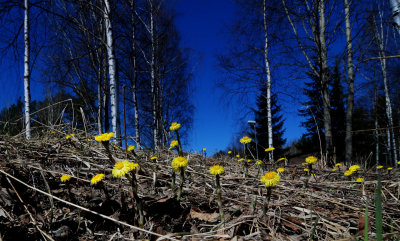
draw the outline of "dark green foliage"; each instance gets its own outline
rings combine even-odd
[[[23,103],[20,98],[19,98],[16,104],[11,105],[9,108],[3,108],[0,113],[0,134],[3,135],[8,135],[12,136],[17,134],[21,132],[23,127]]]
[[[260,94],[257,99],[257,109],[254,110],[255,116],[257,137],[258,138],[254,138],[253,126],[249,135],[254,139],[257,139],[259,145],[258,148],[259,155],[259,159],[262,159],[266,157],[265,148],[268,148],[268,125],[267,116],[268,112],[267,107],[267,88],[262,88]],[[283,136],[285,130],[283,127],[284,123],[284,119],[281,113],[281,106],[277,102],[277,95],[272,93],[271,98],[272,119],[273,141],[273,147],[275,147],[274,154],[275,159],[281,157],[284,153],[284,146],[287,140]],[[253,143],[250,147],[255,156],[255,146]]]

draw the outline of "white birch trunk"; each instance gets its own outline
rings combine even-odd
[[[113,37],[113,33],[111,21],[110,16],[110,7],[109,0],[104,0],[105,5],[104,14],[106,29],[107,50],[108,58],[109,75],[110,83],[110,88],[111,110],[112,126],[115,138],[119,144],[120,142],[120,132],[119,117],[118,84],[116,74],[116,62],[114,52]]]
[[[325,33],[326,24],[325,23],[325,0],[318,1],[319,26],[319,37],[320,45],[321,51],[320,49],[321,67],[321,72],[320,76],[322,89],[323,104],[324,110],[323,109],[324,122],[325,136],[326,150],[328,158],[327,163],[330,167],[333,163],[333,146],[331,126],[330,103],[329,89],[328,82],[328,76],[329,68],[328,70],[327,51]]]
[[[158,132],[157,111],[157,95],[155,69],[155,48],[154,27],[154,5],[153,0],[149,0],[150,4],[151,4],[150,9],[151,7],[150,14],[150,26],[151,48],[151,71],[151,87],[152,99],[153,129],[153,135],[154,147],[156,150],[159,149],[158,142],[158,136],[159,136]]]
[[[376,153],[375,154],[376,162],[376,166],[380,165],[379,164],[379,134],[378,130],[379,126],[378,123],[377,106],[377,91],[375,88],[375,101],[374,105],[375,111],[375,139],[376,143],[375,144],[375,149]]]
[[[31,137],[31,133],[30,110],[30,57],[30,49],[29,26],[29,0],[25,0],[24,3],[24,43],[25,47],[24,58],[24,92],[25,112],[24,110],[25,116],[25,129],[26,139],[30,139]]]
[[[399,34],[400,34],[400,0],[390,0],[391,8],[392,12],[393,20],[396,26],[396,28]]]
[[[272,118],[271,97],[271,79],[270,64],[268,56],[268,34],[266,10],[266,0],[263,0],[263,17],[264,39],[265,42],[264,47],[264,54],[265,66],[267,78],[267,112],[268,138],[268,148],[273,147],[273,137],[272,122]],[[272,163],[273,159],[273,151],[269,152],[269,162]]]
[[[350,9],[349,11],[350,5],[348,0],[344,0],[345,16],[346,33],[347,51],[347,61],[348,83],[348,95],[347,99],[346,122],[345,145],[345,160],[348,164],[352,159],[352,122],[353,116],[354,94],[354,79],[353,60],[353,56],[352,43],[351,34],[350,13]]]

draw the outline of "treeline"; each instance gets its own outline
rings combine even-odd
[[[335,162],[360,163],[396,165],[399,159],[400,124],[399,87],[399,66],[400,0],[377,0],[359,1],[337,0],[269,0],[254,0],[248,1],[236,0],[236,19],[227,28],[228,47],[218,54],[219,65],[226,78],[217,83],[233,98],[237,98],[239,105],[246,102],[246,98],[258,97],[257,102],[249,110],[255,114],[256,128],[249,126],[243,127],[240,134],[247,134],[258,140],[259,152],[264,152],[263,148],[275,147],[275,160],[283,155],[308,154],[317,154],[331,167]],[[302,125],[307,131],[300,139],[287,146],[283,137],[285,130],[284,118],[287,111],[282,106],[286,107],[301,104],[298,113],[304,120]],[[237,143],[240,136],[236,136],[230,148],[241,150]]]
[[[120,0],[116,1],[100,0],[79,1],[71,0],[58,0],[38,1],[30,0],[28,1],[3,1],[0,5],[0,18],[4,27],[10,31],[2,39],[4,50],[12,51],[21,47],[9,43],[20,41],[22,36],[19,28],[28,11],[30,31],[24,33],[34,40],[29,43],[31,56],[28,60],[28,77],[33,69],[44,84],[49,86],[47,95],[60,96],[58,93],[68,94],[80,103],[88,123],[94,123],[96,132],[102,133],[111,131],[116,133],[117,141],[121,141],[122,95],[124,90],[128,136],[133,136],[138,147],[161,148],[168,145],[170,138],[168,128],[171,122],[179,120],[184,128],[183,135],[191,128],[193,108],[190,97],[192,73],[190,71],[190,51],[180,45],[180,35],[175,25],[175,12],[172,4],[168,1],[148,0]],[[31,101],[25,97],[25,109]],[[25,123],[36,123],[25,119]],[[27,52],[25,37],[25,57]],[[15,19],[22,19],[17,24]]]

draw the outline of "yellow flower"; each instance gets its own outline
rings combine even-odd
[[[153,156],[152,155],[151,160],[157,160],[159,158],[157,156]]]
[[[238,158],[241,156],[238,154],[235,156]]]
[[[314,164],[318,159],[314,156],[308,156],[305,160],[307,164]]]
[[[210,168],[210,174],[217,175],[223,174],[224,172],[224,168],[222,166],[218,165],[214,165],[214,166]]]
[[[335,168],[331,170],[333,171],[334,172],[338,169]]]
[[[342,163],[338,163],[334,166],[338,166],[337,167],[342,165],[340,164]]]
[[[256,163],[257,165],[261,165],[262,163],[261,159],[260,161],[259,159]]]
[[[95,184],[102,180],[104,178],[104,174],[98,174],[94,176],[93,176],[91,180],[91,184]]]
[[[400,161],[399,161],[396,163],[400,165]]]
[[[344,173],[345,176],[350,176],[353,172],[350,170],[346,170]]]
[[[274,147],[270,147],[270,148],[265,149],[265,152],[269,152],[275,150],[275,148]]]
[[[170,144],[170,145],[169,149],[171,149],[178,145],[178,141],[176,140],[172,140]]]
[[[75,134],[70,134],[66,136],[66,138],[67,140],[73,138],[71,137],[75,136]]]
[[[240,139],[240,143],[245,144],[247,144],[251,142],[253,140],[247,136],[245,136]]]
[[[70,180],[71,178],[71,176],[65,174],[63,175],[62,175],[60,179],[62,181],[60,182],[65,182]]]
[[[185,168],[188,164],[188,160],[184,157],[179,156],[175,158],[174,158],[171,165],[172,165],[173,169],[176,171],[180,170],[181,168]]]
[[[233,152],[229,150],[228,153],[229,154],[231,154]]]
[[[305,173],[306,172],[309,172],[309,169],[308,168],[304,168]]]
[[[248,163],[249,163],[253,160],[248,159],[247,162]]]
[[[358,165],[353,165],[349,167],[349,170],[352,172],[354,172],[358,170],[359,168],[360,170],[360,166]]]
[[[202,151],[205,152],[206,152],[206,148],[203,148]]]
[[[128,173],[132,167],[133,166],[127,165],[130,162],[128,161],[118,161],[114,166],[112,173],[114,177],[120,178],[126,175],[126,173]]]
[[[49,133],[54,134],[55,134],[55,131],[52,131]]]
[[[128,151],[133,151],[135,148],[135,146],[131,145],[128,146]]]
[[[384,166],[381,165],[377,166],[377,169],[382,169],[383,167]]]
[[[113,145],[114,149],[118,150],[120,148],[116,145]]]
[[[305,162],[301,164],[303,165],[301,166],[304,166],[308,164]]]
[[[180,129],[181,126],[182,125],[176,122],[173,122],[170,127],[171,132],[172,131],[176,131]]]
[[[98,142],[106,142],[110,140],[114,135],[114,133],[112,132],[108,132],[110,133],[106,133],[99,135],[95,136],[95,140]]]
[[[280,180],[280,177],[276,172],[272,171],[273,172],[268,172],[263,176],[262,176],[260,180],[262,184],[263,184],[267,187],[273,187],[277,185],[275,184],[278,184]]]
[[[278,173],[282,173],[286,170],[283,168],[278,168],[277,171]]]
[[[136,169],[137,166],[138,168],[139,164],[131,162],[127,160],[123,160],[125,161],[122,161],[125,167],[126,169],[127,167],[128,172]]]
[[[92,141],[94,140],[90,138],[87,139],[89,142]]]
[[[355,180],[358,182],[363,182],[364,180],[364,178],[360,177]]]
[[[244,160],[244,158],[240,158],[239,160],[238,158],[238,162],[240,162]]]
[[[393,169],[392,167],[388,167],[387,170],[389,170],[389,171]]]
[[[276,161],[279,162],[284,160],[288,160],[287,159],[283,157],[281,158],[280,158]]]

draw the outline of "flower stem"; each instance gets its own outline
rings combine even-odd
[[[260,216],[261,219],[265,214],[266,216],[266,214],[268,210],[270,200],[272,192],[272,189],[273,188],[269,187],[267,189],[267,197],[265,199],[263,210],[262,214]]]
[[[136,177],[134,172],[131,172],[131,175],[126,175],[127,179],[130,181],[132,188],[133,195],[137,206],[137,213],[139,217],[138,223],[140,228],[143,228],[144,224],[143,205],[141,198],[138,196],[137,192],[138,190]]]
[[[171,189],[174,189],[175,187],[176,175],[174,170],[172,169],[171,177],[172,177],[171,185]]]
[[[217,201],[219,209],[220,216],[222,224],[225,220],[224,219],[224,214],[222,206],[221,195],[220,177],[220,176],[221,175],[216,175],[216,181],[217,197]]]
[[[178,190],[177,201],[180,201],[183,188],[184,180],[184,168],[181,167],[180,170],[180,185]]]

